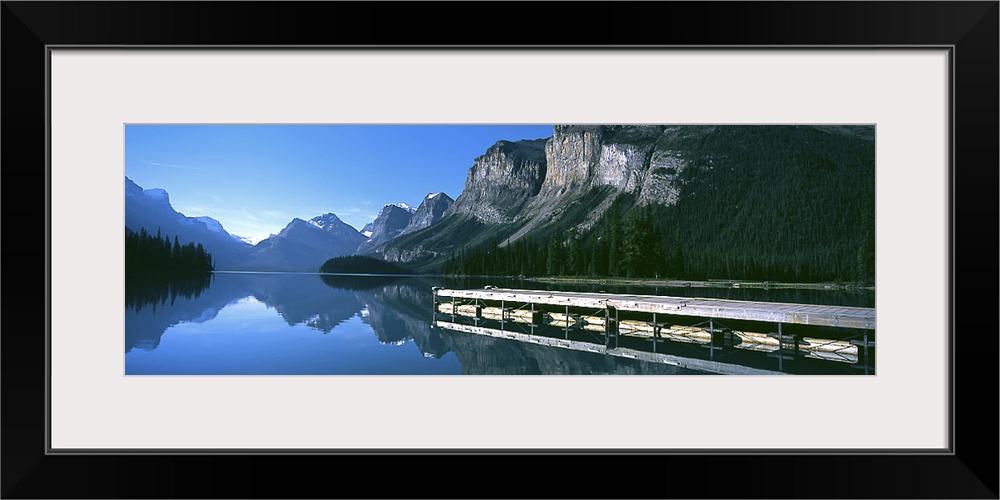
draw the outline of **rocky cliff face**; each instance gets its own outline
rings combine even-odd
[[[357,254],[367,254],[376,253],[380,247],[400,234],[409,224],[414,214],[414,210],[407,207],[394,204],[384,205],[373,223],[371,229],[372,233],[368,240],[362,243],[357,250]]]
[[[650,158],[664,127],[660,126],[572,126],[554,126],[554,134],[546,146],[547,173],[541,191],[542,196],[564,193],[573,188],[606,185],[622,190],[634,191],[639,188],[648,170]]]
[[[554,126],[554,136],[546,143],[545,152],[547,168],[542,190],[544,196],[551,196],[560,194],[571,188],[581,186],[587,182],[592,171],[596,170],[599,163],[603,134],[603,126],[558,126]]]
[[[399,235],[408,234],[430,226],[439,221],[447,210],[454,202],[453,198],[442,192],[438,192],[427,195],[413,214],[408,224]]]
[[[638,125],[618,126],[556,125],[552,138],[514,142],[500,141],[475,160],[469,171],[464,190],[443,216],[452,223],[438,226],[439,232],[453,232],[451,237],[424,232],[422,241],[403,240],[385,246],[383,256],[387,260],[410,262],[447,255],[452,249],[486,238],[498,239],[504,244],[557,224],[564,230],[575,228],[586,231],[597,222],[616,197],[623,193],[635,194],[640,203],[674,204],[681,191],[679,174],[686,168],[683,158],[670,149],[670,142],[663,137],[668,127]],[[471,224],[455,222],[462,218],[473,219],[480,225],[469,231]],[[459,226],[466,230],[460,238],[456,230]],[[485,231],[496,234],[478,234]]]
[[[616,196],[622,193],[636,194],[641,203],[670,204],[675,202],[680,192],[679,174],[684,170],[684,160],[670,149],[669,140],[663,140],[667,127],[652,125],[606,126],[556,125],[553,137],[544,142],[544,164],[535,168],[517,170],[497,167],[501,159],[511,160],[493,149],[479,159],[470,171],[465,190],[452,212],[473,214],[481,221],[489,223],[515,223],[520,226],[506,240],[513,241],[541,227],[560,221],[564,230],[575,227],[581,230],[589,229],[600,217]],[[536,140],[531,145],[539,145],[543,140]],[[580,205],[590,208],[581,211]]]
[[[519,215],[526,202],[538,193],[545,175],[546,169],[545,139],[512,142],[499,141],[487,150],[485,154],[477,158],[469,171],[463,191],[445,215],[460,214],[469,215],[483,222],[494,224],[511,222]]]
[[[573,229],[586,231],[599,221],[616,197],[624,193],[637,194],[641,203],[670,203],[664,193],[679,193],[680,187],[674,183],[678,179],[664,174],[651,175],[652,158],[657,156],[657,150],[667,147],[661,140],[665,126],[554,126],[554,134],[546,146],[547,173],[538,195],[528,201],[518,221],[520,227],[504,241],[510,242],[557,223],[562,230]]]

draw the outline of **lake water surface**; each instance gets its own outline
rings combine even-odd
[[[131,283],[126,286],[125,323],[125,371],[127,375],[208,374],[372,375],[549,374],[694,374],[698,372],[665,364],[562,349],[432,327],[432,287],[480,288],[486,284],[516,288],[557,289],[555,285],[518,280],[429,277],[379,277],[252,273],[219,273],[187,283]],[[559,290],[616,292],[874,307],[874,293],[836,290],[787,290],[684,288],[596,285],[558,286]]]

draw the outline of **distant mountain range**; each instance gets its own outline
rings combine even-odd
[[[234,270],[280,271],[293,271],[316,272],[325,261],[333,257],[348,255],[352,255],[365,239],[356,229],[342,221],[333,212],[312,218],[308,221],[295,218],[278,233],[256,244],[245,261],[234,266]]]
[[[397,236],[425,228],[437,222],[453,201],[446,193],[430,193],[417,208],[401,203],[386,204],[377,217],[360,232],[330,212],[307,220],[296,218],[291,221],[278,233],[253,245],[245,238],[230,234],[219,221],[208,216],[190,217],[178,212],[170,205],[168,192],[158,188],[143,189],[126,176],[125,196],[126,200],[126,227],[137,232],[144,227],[150,235],[159,231],[166,236],[177,236],[183,244],[190,241],[202,243],[215,260],[217,270],[317,272],[320,266],[330,258],[358,254],[378,254],[382,246]]]
[[[125,181],[125,227],[137,232],[144,227],[148,233],[155,235],[158,231],[164,236],[177,237],[181,245],[190,242],[201,243],[215,260],[217,269],[226,269],[244,260],[253,246],[242,239],[227,232],[218,221],[210,217],[188,217],[174,210],[170,203],[168,193],[161,189],[143,189],[126,176]]]
[[[329,258],[354,254],[374,256],[424,272],[437,272],[446,260],[469,250],[507,247],[516,242],[550,243],[591,253],[595,257],[606,241],[607,223],[622,224],[625,213],[639,206],[651,213],[664,240],[670,236],[689,276],[708,277],[782,276],[789,279],[842,279],[873,273],[874,223],[874,126],[681,126],[633,125],[619,126],[557,125],[552,138],[497,142],[471,164],[464,188],[456,200],[441,192],[428,194],[416,209],[401,203],[388,204],[360,232],[330,213],[308,220],[294,219],[281,232],[253,246],[227,232],[214,218],[184,216],[171,209],[167,193],[160,189],[143,190],[126,177],[126,226],[136,230],[142,226],[203,243],[218,261],[217,269],[315,271]]]

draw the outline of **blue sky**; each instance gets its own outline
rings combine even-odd
[[[511,126],[473,125],[129,125],[125,126],[125,175],[144,189],[161,188],[168,192],[173,209],[192,217],[208,215],[220,221],[230,233],[251,238],[254,243],[280,230],[295,217],[307,219],[330,211],[359,230],[374,219],[383,205],[402,202],[416,207],[428,193],[443,191],[453,198],[459,197],[472,162],[498,140],[534,139],[552,136],[552,125]]]

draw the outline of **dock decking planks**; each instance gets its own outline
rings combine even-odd
[[[607,307],[614,307],[620,310],[709,318],[743,320],[875,330],[875,308],[867,308],[747,301],[718,299],[603,293],[488,288],[471,290],[438,289],[434,292],[441,301],[447,298],[504,301],[601,309]]]

